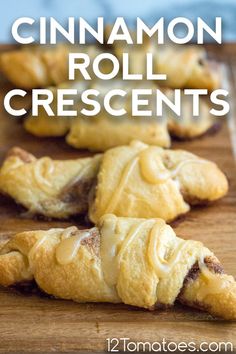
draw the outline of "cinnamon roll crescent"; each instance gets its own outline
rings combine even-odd
[[[118,147],[108,150],[102,155],[97,155],[93,157],[58,161],[48,157],[36,158],[22,149],[15,148],[10,151],[0,171],[0,192],[9,196],[29,210],[33,214],[41,214],[49,217],[60,218],[68,218],[69,216],[89,213],[90,220],[96,223],[104,213],[113,213],[119,216],[152,218],[160,217],[167,221],[171,221],[190,210],[192,205],[209,203],[223,197],[227,193],[228,187],[227,179],[215,163],[199,157],[189,152],[181,150],[169,150],[147,145],[141,142],[133,141],[130,145]]]
[[[103,302],[122,303],[148,309],[157,309],[162,306],[172,306],[176,301],[207,311],[211,314],[227,319],[236,319],[236,283],[233,277],[223,273],[223,268],[213,253],[199,242],[178,238],[172,228],[161,219],[151,219],[119,218],[111,214],[102,216],[95,228],[84,230],[79,230],[75,227],[64,229],[51,229],[47,231],[36,231],[24,232],[16,235],[0,249],[0,285],[9,286],[22,282],[35,280],[38,286],[45,292],[58,298],[83,302]]]

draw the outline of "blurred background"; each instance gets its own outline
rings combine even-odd
[[[140,0],[121,0],[117,1],[113,0],[1,0],[0,25],[0,43],[8,43],[12,42],[10,29],[12,24],[16,18],[24,16],[36,18],[43,16],[48,17],[52,16],[62,23],[68,16],[83,17],[92,24],[98,16],[103,16],[107,22],[112,22],[118,16],[124,16],[131,27],[138,15],[148,23],[151,24],[160,17],[164,17],[167,22],[175,17],[181,16],[189,18],[194,23],[197,17],[203,18],[208,24],[213,26],[215,17],[221,15],[223,22],[223,41],[226,42],[236,41],[236,0]]]

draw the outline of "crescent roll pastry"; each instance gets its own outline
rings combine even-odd
[[[206,53],[204,48],[197,46],[158,46],[151,42],[150,47],[154,56],[154,66],[157,73],[165,73],[168,79],[162,82],[165,86],[173,88],[184,88],[207,89],[211,91],[219,88],[222,80],[221,73],[221,68],[219,64],[206,58]]]
[[[39,106],[38,112],[38,116],[32,116],[30,113],[24,121],[24,127],[27,131],[36,136],[41,137],[58,137],[65,136],[70,130],[72,123],[75,118],[67,116],[56,116],[58,99],[57,96],[57,89],[65,89],[69,87],[71,89],[76,89],[78,93],[78,97],[87,87],[86,82],[75,81],[69,85],[66,83],[60,85],[56,87],[49,87],[49,89],[53,95],[53,100],[50,106],[55,116],[49,116],[43,107],[44,106]],[[67,111],[71,109],[71,107],[67,107]],[[75,105],[77,105],[77,100],[75,100]]]
[[[76,148],[88,149],[94,151],[104,151],[112,147],[122,145],[129,144],[132,140],[137,139],[144,141],[146,143],[153,144],[164,147],[170,147],[170,137],[167,128],[167,122],[165,117],[159,118],[153,115],[149,117],[132,117],[131,108],[131,93],[133,86],[120,80],[114,80],[108,85],[104,84],[94,83],[90,88],[97,89],[100,93],[100,97],[112,89],[125,89],[128,97],[124,98],[117,96],[112,99],[114,109],[126,108],[127,113],[123,116],[115,117],[110,114],[102,107],[100,113],[93,117],[84,116],[79,112],[81,108],[81,103],[76,99],[73,109],[78,111],[78,117],[60,117],[56,116],[52,117],[48,116],[45,110],[41,106],[38,117],[30,115],[24,120],[24,126],[27,131],[37,136],[62,136],[67,134],[66,139],[67,143]],[[84,83],[76,82],[72,85],[63,84],[58,87],[63,88],[76,88],[78,92],[78,97],[85,88]],[[56,92],[56,88],[52,88],[54,99],[52,109],[54,112],[57,104]],[[152,109],[153,102],[150,98],[149,106],[144,109]],[[145,84],[139,84],[135,83],[135,88],[144,87]]]
[[[119,80],[115,80],[107,85],[96,83],[91,86],[98,90],[102,96],[112,89],[118,89],[123,88],[127,93],[125,99],[123,99],[118,96],[113,98],[113,102],[112,104],[115,109],[125,108],[127,113],[123,116],[115,117],[110,114],[104,109],[95,117],[87,117],[81,116],[76,119],[71,121],[71,125],[69,133],[66,138],[69,145],[78,148],[86,148],[93,151],[104,151],[110,148],[117,146],[129,144],[132,140],[137,139],[149,144],[153,144],[164,147],[170,147],[170,137],[167,128],[167,121],[165,115],[159,119],[154,115],[153,106],[153,97],[149,100],[149,104],[145,106],[145,110],[153,111],[152,116],[145,117],[139,116],[132,117],[131,106],[131,93],[133,88],[137,89],[146,87],[153,88],[153,86],[144,82],[132,84]]]
[[[226,194],[228,187],[227,180],[225,176],[214,163],[182,150],[167,150],[154,146],[150,146],[138,141],[134,141],[128,146],[123,146],[111,149],[104,153],[98,175],[94,196],[90,204],[89,216],[92,221],[96,223],[102,215],[109,213],[113,213],[118,216],[135,217],[143,217],[147,218],[158,217],[162,218],[168,222],[183,214],[190,210],[190,205],[201,204],[219,199]]]
[[[103,216],[99,221],[97,227],[85,230],[79,230],[75,227],[64,229],[51,229],[47,231],[36,231],[24,232],[16,235],[0,249],[0,284],[4,286],[10,286],[21,282],[34,280],[43,291],[58,298],[83,302],[103,302],[122,303],[149,309],[154,309],[163,306],[171,306],[177,301],[205,310],[214,315],[229,319],[236,319],[236,283],[232,276],[225,275],[219,261],[210,250],[204,247],[202,243],[190,240],[186,241],[176,236],[172,228],[161,219],[119,218],[111,214]]]
[[[128,144],[135,139],[140,140],[148,144],[152,144],[164,147],[170,147],[170,135],[183,139],[188,138],[193,138],[202,135],[212,127],[215,123],[213,116],[209,113],[210,109],[207,100],[200,98],[200,105],[199,116],[193,118],[193,105],[191,96],[181,95],[182,107],[182,112],[181,117],[177,117],[165,104],[163,107],[163,116],[159,118],[155,116],[147,117],[132,117],[131,106],[131,92],[133,88],[145,87],[145,83],[132,85],[133,83],[126,84],[120,80],[114,80],[109,86],[96,82],[89,87],[96,89],[100,92],[100,97],[112,88],[124,88],[127,93],[126,99],[114,97],[113,104],[115,108],[125,107],[127,114],[121,117],[114,117],[102,108],[99,114],[94,117],[88,117],[81,114],[82,103],[76,99],[72,109],[78,112],[77,117],[60,117],[56,115],[57,102],[57,87],[50,88],[54,96],[54,100],[51,107],[56,116],[48,116],[43,107],[39,107],[39,113],[37,117],[30,115],[24,120],[24,126],[27,131],[36,136],[42,137],[59,136],[66,136],[66,142],[76,148],[86,148],[95,151],[104,151],[112,147]],[[78,97],[89,86],[82,82],[75,82],[72,84],[61,84],[58,88],[72,88],[77,89]],[[173,102],[173,90],[164,90],[164,94]],[[148,109],[152,110],[153,100],[153,96],[150,100]]]
[[[93,183],[97,173],[101,156],[97,155],[93,157],[81,158],[74,160],[57,161],[45,156],[37,160],[33,155],[19,148],[13,148],[9,153],[0,171],[0,191],[5,194],[10,196],[17,202],[26,207],[31,215],[40,214],[48,217],[61,218],[66,218],[70,216],[87,212],[88,206],[88,202],[87,195]]]
[[[166,80],[162,81],[158,81],[158,85],[162,85],[171,88],[186,88],[207,89],[210,91],[219,88],[222,80],[222,72],[220,64],[207,58],[206,52],[203,47],[190,45],[167,45],[169,44],[160,45],[156,44],[154,39],[144,37],[143,45],[129,45],[125,43],[115,42],[112,47],[114,52],[121,62],[124,54],[122,53],[128,53],[130,57],[129,64],[130,62],[129,71],[132,73],[137,74],[141,73],[145,75],[146,71],[146,53],[152,53],[153,57],[153,72],[156,74],[166,74],[167,76]],[[109,25],[106,29],[108,37],[110,32]],[[135,35],[133,32],[133,39]]]
[[[201,97],[199,103],[199,112],[198,116],[193,116],[193,101],[191,97],[186,95],[181,94],[181,98],[182,106],[181,117],[176,116],[173,111],[166,109],[168,131],[172,137],[176,137],[180,139],[191,139],[196,138],[203,135],[209,131],[217,124],[217,120],[214,116],[210,114],[210,107],[207,98]],[[164,91],[168,98],[173,102],[174,91],[169,89]]]
[[[68,70],[68,61],[69,53],[77,52],[80,53],[87,53],[92,61],[98,54],[102,53],[101,49],[98,46],[92,45],[73,46],[62,44],[54,46],[29,46],[19,49],[1,54],[0,59],[0,69],[11,83],[15,86],[27,89],[31,89],[35,88],[61,84],[69,79]],[[109,72],[109,64],[103,62],[101,70],[104,72]],[[77,70],[77,81],[83,78]],[[88,68],[90,76],[94,77],[92,69]]]
[[[104,213],[113,213],[118,216],[141,217],[149,218],[160,217],[167,221],[171,221],[180,215],[189,211],[190,205],[201,204],[219,199],[226,194],[228,187],[227,179],[214,163],[182,150],[167,150],[154,146],[150,146],[134,140],[129,146],[123,146],[111,149],[101,155],[73,160],[57,161],[48,157],[36,158],[22,149],[14,148],[10,151],[0,171],[0,192],[9,196],[29,210],[31,214],[41,214],[49,217],[64,218],[74,215],[87,213],[89,205],[89,214],[90,220],[96,223]]]

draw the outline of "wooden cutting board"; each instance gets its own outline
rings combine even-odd
[[[236,348],[236,323],[217,320],[206,314],[179,305],[170,310],[149,312],[123,305],[103,304],[78,304],[68,301],[54,300],[42,296],[30,294],[26,295],[0,288],[0,352],[54,352],[103,351],[108,349],[106,339],[127,337],[135,341],[162,341],[163,337],[168,342],[194,341],[198,343],[202,341],[231,341]],[[217,134],[209,135],[197,140],[185,142],[175,142],[173,147],[186,149],[203,157],[215,161],[228,176],[230,183],[229,194],[222,200],[208,207],[194,209],[179,222],[173,225],[177,234],[185,238],[196,239],[203,242],[217,255],[224,265],[226,272],[236,276],[236,172],[228,126],[227,122]],[[1,102],[0,115],[0,164],[8,149],[16,145],[28,150],[38,156],[42,156],[48,154],[52,157],[60,159],[73,158],[88,154],[74,149],[66,145],[63,139],[38,139],[25,132],[20,122],[8,116],[3,109],[3,95],[12,87],[2,82],[0,97]],[[22,214],[22,210],[10,200],[4,197],[0,197],[0,241],[12,234],[23,230],[44,229],[51,227],[64,227],[72,224],[72,222],[64,222],[36,220],[28,220]],[[234,69],[233,58],[236,52],[235,46],[224,46],[220,52],[214,47],[209,48],[226,60],[233,75]],[[233,77],[230,84],[234,87]]]

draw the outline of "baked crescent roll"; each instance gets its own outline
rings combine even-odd
[[[93,157],[81,158],[74,160],[57,161],[45,156],[37,160],[34,156],[23,150],[18,148],[12,148],[9,152],[7,157],[0,171],[0,191],[5,194],[11,196],[16,202],[21,204],[29,211],[29,215],[40,214],[48,217],[61,218],[66,218],[71,215],[82,214],[86,213],[88,208],[88,200],[87,195],[95,179],[97,174],[101,156],[97,155]]]
[[[171,45],[167,44],[159,45],[154,40],[144,35],[143,44],[141,45],[129,45],[124,42],[115,41],[112,47],[114,52],[122,63],[123,53],[128,53],[130,57],[129,62],[129,73],[146,75],[146,53],[152,53],[153,57],[153,73],[158,74],[167,74],[167,79],[163,81],[158,81],[158,85],[162,85],[166,87],[175,88],[186,88],[207,89],[211,91],[219,88],[222,80],[222,72],[220,64],[207,58],[206,52],[203,47],[190,45]],[[106,35],[108,39],[112,27],[108,25],[106,28]],[[131,36],[135,43],[135,33],[131,31]]]
[[[127,93],[126,97],[115,96],[112,101],[112,106],[116,109],[125,108],[127,113],[123,116],[115,117],[108,113],[102,106],[100,113],[93,117],[86,116],[80,113],[83,105],[79,100],[75,100],[75,105],[71,108],[79,113],[77,117],[60,117],[56,116],[52,117],[48,116],[43,107],[40,107],[38,117],[30,115],[24,120],[24,126],[27,131],[37,136],[63,136],[67,134],[66,139],[67,143],[76,148],[88,149],[94,151],[104,151],[112,147],[128,144],[135,139],[141,140],[149,144],[153,144],[164,147],[170,147],[170,137],[167,128],[167,120],[165,116],[160,118],[156,117],[153,111],[153,115],[149,117],[132,117],[131,106],[131,93],[132,89],[145,88],[148,83],[134,84],[126,83],[120,80],[114,80],[107,85],[96,82],[89,87],[100,91],[100,97],[104,97],[107,92],[112,89],[124,89]],[[59,86],[59,88],[76,88],[79,96],[85,88],[84,83],[74,82],[73,85],[64,84]],[[56,94],[56,88],[51,89],[54,95],[54,100],[51,109],[56,112],[57,99]],[[151,98],[149,104],[145,109],[152,110],[153,102]],[[153,85],[148,85],[148,89],[153,88]]]
[[[167,105],[163,105],[163,116],[160,118],[156,117],[153,109],[153,97],[155,96],[150,97],[149,106],[144,108],[153,111],[154,114],[150,117],[132,117],[131,106],[131,92],[133,88],[153,88],[154,93],[157,87],[149,86],[142,82],[141,84],[125,83],[120,80],[115,80],[108,85],[102,85],[97,82],[89,86],[81,82],[75,82],[72,84],[64,84],[57,87],[59,88],[73,88],[78,90],[78,96],[87,88],[93,88],[98,90],[101,97],[108,91],[115,88],[124,89],[127,93],[126,99],[122,99],[117,96],[113,98],[113,103],[114,107],[119,109],[122,107],[126,109],[127,115],[120,117],[114,117],[107,112],[103,107],[98,115],[94,117],[87,117],[79,113],[83,105],[79,100],[75,100],[75,103],[72,109],[78,112],[77,117],[60,117],[56,115],[57,107],[57,88],[55,87],[50,88],[54,96],[54,100],[51,107],[56,116],[49,116],[42,106],[39,107],[39,113],[37,117],[33,116],[30,113],[24,121],[24,126],[27,131],[36,136],[42,137],[59,136],[66,136],[66,142],[76,148],[86,148],[95,151],[104,151],[112,147],[128,144],[135,139],[140,140],[148,144],[152,144],[164,147],[170,147],[170,135],[183,139],[188,138],[194,138],[204,134],[216,123],[213,117],[209,112],[210,108],[207,100],[201,98],[199,106],[199,116],[193,118],[193,106],[192,97],[181,94],[182,108],[181,116],[177,117]],[[174,103],[174,90],[164,90],[165,95]]]
[[[24,121],[24,127],[27,131],[36,136],[41,137],[59,137],[64,136],[70,131],[72,123],[76,118],[67,116],[57,116],[57,105],[58,101],[57,94],[57,89],[66,89],[68,88],[77,90],[79,96],[88,86],[85,82],[75,81],[69,85],[66,82],[56,87],[49,87],[48,89],[52,92],[53,96],[53,100],[50,105],[51,109],[55,115],[50,117],[42,106],[39,106],[38,111],[38,115],[34,116],[30,113]],[[69,107],[68,105],[67,110],[74,109],[74,107]],[[75,101],[75,105],[77,105],[77,98]]]
[[[31,214],[41,214],[49,217],[60,218],[67,218],[68,216],[87,213],[89,204],[89,217],[95,224],[104,213],[113,213],[119,216],[142,217],[160,217],[168,221],[170,221],[190,210],[190,205],[201,204],[219,199],[227,192],[228,184],[225,176],[214,163],[198,157],[186,151],[178,150],[167,150],[135,141],[129,146],[123,146],[109,150],[103,155],[98,155],[92,158],[82,158],[74,160],[56,161],[46,157],[38,159],[21,149],[15,148],[10,151],[0,171],[0,192],[8,195],[28,209]]]
[[[123,146],[111,149],[104,153],[98,175],[94,196],[90,204],[89,216],[92,221],[96,223],[102,215],[109,213],[113,213],[118,216],[135,217],[143,217],[147,218],[158,217],[162,218],[167,221],[170,221],[190,210],[190,205],[201,204],[219,199],[225,195],[228,189],[228,183],[226,177],[219,169],[216,164],[183,150],[172,150],[164,149],[154,146],[150,146],[138,141],[134,141],[128,146]]]
[[[97,89],[103,96],[112,89],[124,89],[127,94],[124,100],[118,96],[113,98],[112,104],[115,109],[125,108],[127,113],[123,116],[115,117],[110,114],[104,109],[95,117],[87,117],[81,116],[77,119],[71,120],[71,125],[70,130],[66,138],[67,143],[74,147],[79,148],[86,148],[93,151],[104,151],[110,148],[117,146],[129,144],[132,140],[137,139],[149,144],[153,144],[163,147],[170,147],[170,137],[167,128],[167,120],[165,114],[161,118],[156,117],[153,109],[154,97],[150,97],[149,104],[145,106],[145,110],[149,110],[153,112],[151,116],[132,116],[131,107],[131,93],[133,88],[137,89],[142,88],[155,89],[153,85],[144,82],[140,83],[129,83],[119,80],[114,80],[112,83],[106,84],[93,83],[92,88]]]
[[[166,109],[167,123],[168,130],[171,136],[182,140],[189,139],[193,139],[199,137],[203,135],[219,124],[219,122],[210,112],[210,105],[206,97],[201,97],[199,101],[199,112],[198,116],[193,116],[193,102],[192,97],[182,94],[181,99],[182,109],[180,117],[175,115],[173,111]],[[174,91],[167,89],[165,93],[169,99],[173,102],[174,100]]]
[[[0,59],[0,69],[10,82],[15,86],[30,90],[29,89],[40,87],[46,87],[52,85],[57,85],[69,80],[68,67],[68,61],[69,53],[75,52],[88,54],[92,62],[97,55],[102,53],[101,49],[97,46],[93,45],[77,45],[73,46],[62,44],[52,46],[29,46],[19,49],[1,54]],[[101,70],[104,72],[109,72],[110,68],[110,63],[102,61],[101,66]],[[88,69],[90,76],[94,78],[94,76],[91,66]],[[77,81],[83,78],[77,70]]]
[[[0,285],[9,286],[22,282],[35,280],[40,289],[54,297],[81,302],[103,302],[122,303],[149,309],[154,309],[163,306],[171,306],[177,301],[205,310],[214,315],[229,319],[236,319],[236,283],[233,277],[223,274],[223,270],[218,260],[210,250],[204,247],[202,243],[190,240],[186,241],[176,236],[172,228],[161,219],[119,218],[111,214],[103,216],[99,221],[97,227],[85,230],[79,230],[75,227],[64,229],[53,229],[46,231],[36,231],[24,232],[16,235],[0,249]]]
[[[154,68],[156,69],[156,73],[163,73],[167,75],[167,80],[159,83],[161,83],[168,87],[175,88],[183,88],[206,89],[212,91],[219,88],[222,80],[221,65],[206,58],[206,53],[204,48],[197,46],[158,46],[152,43],[150,45],[150,49],[154,56]]]

